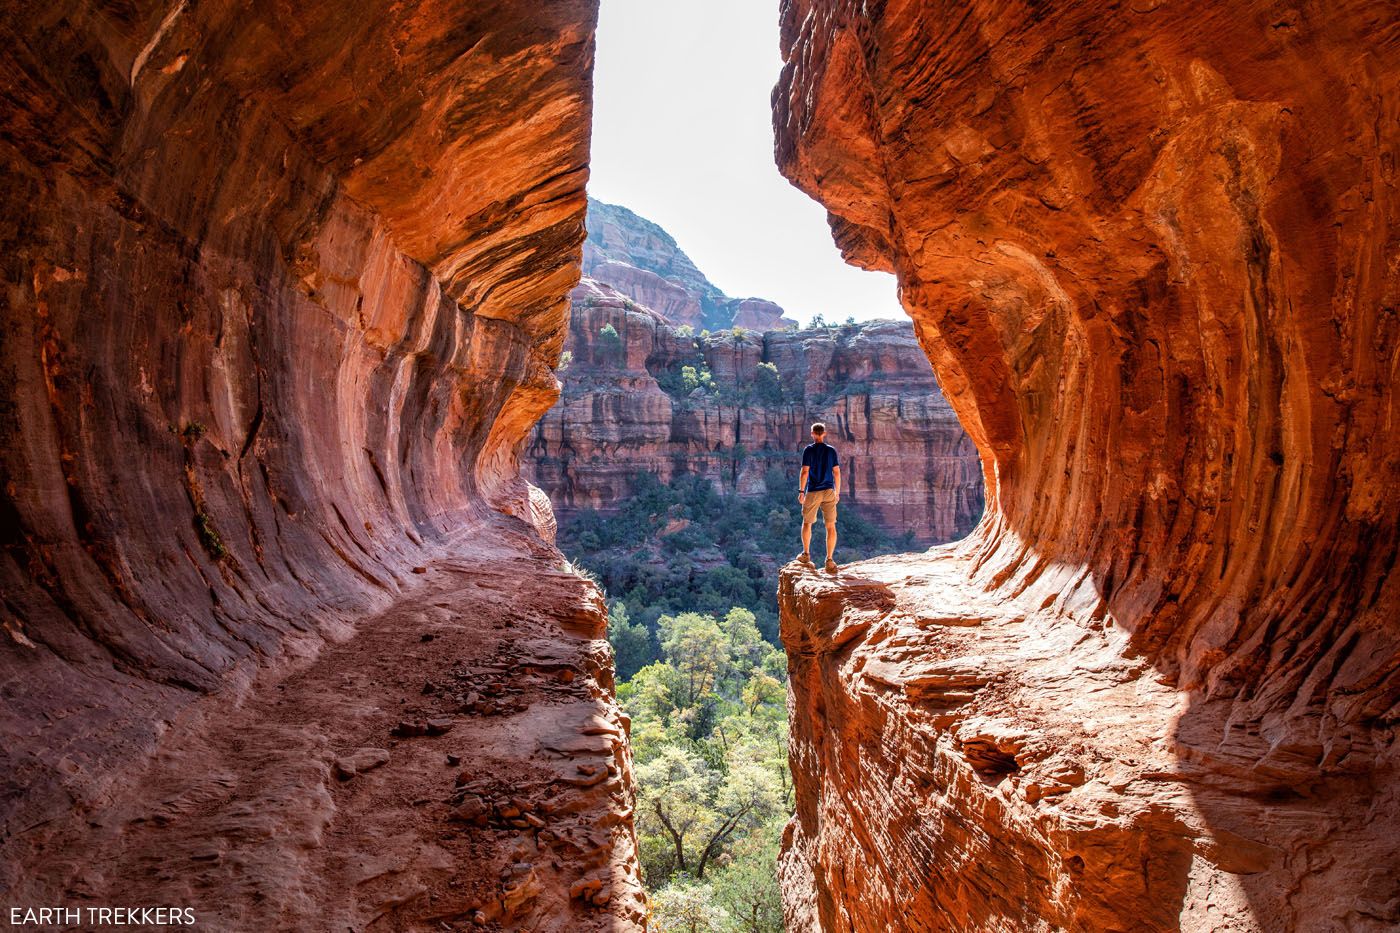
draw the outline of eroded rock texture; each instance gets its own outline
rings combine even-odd
[[[790,920],[797,929],[1381,930],[1400,924],[1400,805],[1394,736],[1400,690],[1400,578],[1396,574],[1400,446],[1396,379],[1400,348],[1400,206],[1395,189],[1400,28],[1394,5],[1367,3],[966,4],[789,0],[782,5],[785,69],[774,98],[780,168],[829,208],[835,238],[851,262],[892,271],[949,398],[983,454],[989,506],[979,529],[961,546],[853,567],[834,581],[793,569],[782,582],[783,632],[792,664],[793,760],[799,800],[782,871]]]
[[[520,442],[558,393],[551,370],[561,350],[583,228],[594,2],[461,4],[305,3],[290,7],[148,2],[7,5],[1,24],[4,311],[0,340],[3,753],[3,903],[156,903],[192,903],[210,929],[337,928],[380,920],[410,927],[483,910],[489,922],[538,928],[628,928],[638,916],[625,749],[600,749],[584,784],[604,790],[567,804],[588,839],[574,839],[546,810],[496,805],[506,785],[533,801],[552,800],[580,779],[571,765],[554,777],[536,741],[570,729],[585,745],[618,728],[597,602],[525,520],[551,522],[516,474]],[[441,746],[390,738],[396,709],[451,718],[459,734],[481,709],[450,692],[427,700],[428,682],[471,689],[491,664],[505,664],[510,734],[459,745],[466,781],[486,802],[486,825],[445,819],[453,781]],[[534,607],[509,604],[521,578],[545,582]],[[540,693],[528,674],[533,663],[554,686]],[[349,792],[331,776],[349,761]],[[390,762],[359,778],[383,748]]]
[[[601,283],[587,279],[575,290],[568,345],[573,360],[562,373],[563,397],[540,421],[526,448],[526,469],[551,498],[562,518],[581,508],[616,509],[635,492],[635,475],[646,472],[666,482],[686,473],[708,476],[719,489],[745,495],[763,494],[767,474],[776,468],[796,480],[797,456],[813,420],[824,420],[842,454],[845,496],[894,533],[910,532],[922,543],[949,541],[968,533],[981,513],[982,482],[977,452],[942,395],[908,323],[884,321],[829,328],[701,335],[687,332]],[[683,366],[710,373],[715,387],[686,392],[681,382]],[[617,339],[603,332],[610,325]]]
[[[583,274],[603,283],[676,324],[716,330],[733,326],[762,330],[790,325],[781,306],[760,298],[733,299],[708,280],[668,232],[655,223],[626,208],[590,199],[587,218],[587,234],[583,255]]]

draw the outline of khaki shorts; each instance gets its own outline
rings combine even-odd
[[[835,489],[827,489],[807,493],[802,505],[803,521],[804,525],[811,524],[815,521],[816,511],[820,508],[826,524],[835,524],[837,517],[837,493]]]

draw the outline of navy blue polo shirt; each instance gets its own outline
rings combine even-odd
[[[802,466],[809,468],[806,492],[812,492],[834,488],[834,480],[833,469],[839,465],[837,452],[833,447],[823,442],[817,442],[807,446],[803,452]]]

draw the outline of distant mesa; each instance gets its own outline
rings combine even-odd
[[[731,299],[716,288],[662,228],[625,208],[590,200],[584,267],[589,274],[573,292],[570,328],[560,369],[563,396],[536,426],[527,446],[523,469],[547,494],[565,523],[584,510],[616,511],[634,494],[637,474],[646,473],[668,483],[684,475],[703,475],[722,493],[761,497],[772,470],[797,473],[795,456],[813,419],[826,421],[843,458],[844,501],[859,506],[894,538],[909,532],[920,543],[944,542],[967,534],[983,511],[983,483],[979,455],[941,391],[908,319],[798,329],[776,304],[759,298]]]
[[[781,329],[795,324],[778,304],[761,298],[731,298],[709,281],[667,231],[628,208],[588,199],[587,231],[582,266],[585,278],[580,287],[588,289],[591,280],[606,285],[620,295],[659,314],[667,323],[717,331],[737,326],[758,331]]]

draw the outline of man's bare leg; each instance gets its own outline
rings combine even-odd
[[[826,522],[826,546],[827,560],[832,562],[837,540],[836,522],[833,520]]]
[[[804,521],[801,532],[802,548],[802,555],[805,557],[810,554],[810,541],[813,523]]]

